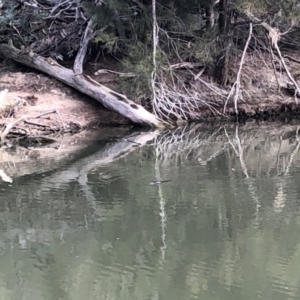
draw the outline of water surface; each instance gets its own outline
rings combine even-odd
[[[218,128],[205,128],[198,126],[160,133],[150,132],[88,146],[70,162],[50,170],[43,170],[43,163],[39,161],[41,168],[33,174],[21,176],[14,175],[12,184],[0,182],[0,299],[123,299],[170,299],[174,300],[191,299],[250,299],[300,299],[300,157],[297,125],[272,125],[225,126]],[[172,181],[157,185],[148,185],[155,179],[168,179]]]

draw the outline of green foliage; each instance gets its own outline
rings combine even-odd
[[[14,1],[7,1],[9,0],[3,2],[4,6],[3,9],[5,9],[5,13],[0,15],[0,29],[3,30],[3,29],[7,24],[11,22],[15,25],[18,21],[19,20],[15,20],[16,10],[17,3]]]
[[[125,70],[129,72],[133,72],[136,76],[131,84],[128,84],[127,80],[121,81],[122,90],[126,89],[126,94],[128,94],[130,98],[136,99],[145,94],[151,94],[151,84],[150,80],[153,69],[152,56],[148,50],[143,43],[139,42],[137,44],[131,47],[128,56],[122,60],[122,64]]]
[[[35,26],[39,27],[45,23],[44,17],[46,17],[48,13],[44,10],[37,9],[27,5],[21,6],[20,5],[19,1],[13,0],[3,0],[2,14],[0,16],[0,22],[1,38],[3,42],[7,42],[9,39],[13,39],[14,43],[18,47],[25,44],[27,46],[36,41],[36,36],[31,32],[35,32]]]
[[[194,42],[189,44],[189,49],[187,49],[186,54],[189,55],[185,58],[187,59],[200,61],[206,64],[208,64],[212,63],[215,56],[219,54],[220,51],[218,47],[217,41],[216,30],[214,31],[211,30],[203,35],[202,37],[198,37],[193,41]]]
[[[276,21],[282,24],[283,21],[293,23],[289,25],[294,25],[299,24],[300,10],[300,5],[298,1],[292,0],[284,0],[286,1],[278,0],[269,1],[267,0],[256,0],[252,1],[246,0],[235,0],[235,6],[243,10],[248,10],[257,15],[266,19],[271,23]]]
[[[297,1],[291,0],[288,0],[284,1],[280,1],[280,5],[279,7],[280,9],[278,13],[277,14],[278,17],[282,17],[288,20],[293,25],[297,25],[297,27],[300,23],[300,3],[297,3]]]
[[[95,41],[97,43],[101,43],[102,45],[102,49],[106,51],[110,54],[116,54],[119,50],[120,52],[120,41],[119,37],[110,32],[103,32],[96,36]]]

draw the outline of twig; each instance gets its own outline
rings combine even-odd
[[[233,98],[235,110],[236,115],[238,115],[237,101],[239,96],[240,88],[240,82],[242,69],[244,62],[246,54],[252,35],[252,31],[253,27],[252,23],[250,23],[249,27],[249,34],[242,56],[239,69],[237,74],[237,78],[231,89],[229,94],[227,98],[224,106],[223,113],[225,113],[226,107],[229,99],[233,96]],[[234,93],[234,97],[233,95]]]
[[[13,22],[10,22],[10,26],[16,31],[18,36],[23,44],[24,45],[26,45],[26,43],[22,37],[19,31],[12,23]]]
[[[92,35],[92,38],[94,38],[100,33],[104,32],[108,27],[112,25],[112,23],[109,23],[109,24],[101,28],[94,31]]]
[[[280,60],[283,65],[286,72],[289,78],[292,82],[295,88],[295,101],[298,105],[297,95],[300,96],[300,89],[297,83],[289,71],[289,70],[282,55],[278,45],[278,42],[281,36],[287,33],[290,29],[284,33],[280,33],[278,29],[271,26],[267,23],[262,21],[254,16],[250,12],[246,11],[245,14],[253,21],[261,21],[261,25],[266,29],[268,30],[269,34],[269,38],[271,41],[272,45],[276,50],[279,56]]]
[[[285,55],[282,57],[287,58],[295,62],[300,64],[300,61],[288,55]]]
[[[200,75],[201,77],[204,72],[206,68],[204,66],[199,73],[194,76],[194,79],[195,81],[199,79]]]
[[[127,138],[123,139],[128,142],[136,144],[141,146],[142,144],[128,139]]]
[[[179,63],[171,65],[170,66],[169,68],[172,69],[192,69],[201,67],[205,67],[206,66],[202,63],[197,63],[185,62],[181,62],[183,63]]]
[[[55,19],[60,16],[60,14],[64,12],[65,11],[66,11],[72,7],[73,3],[70,4],[70,5],[63,9],[60,10],[60,12],[59,10],[57,14],[53,16],[53,15],[48,16],[44,18],[44,20],[49,19]],[[74,18],[74,16],[71,17]]]
[[[24,123],[37,126],[41,127],[45,127],[46,129],[46,127],[51,128],[51,126],[38,123],[30,121],[25,120]]]
[[[297,96],[300,96],[300,88],[295,80],[291,74],[287,66],[279,48],[278,45],[277,40],[276,43],[274,45],[275,49],[276,49],[282,63],[287,74],[289,78],[292,82],[294,84],[295,90],[295,101],[297,105],[298,103]]]
[[[57,8],[60,8],[58,7],[65,5],[63,4],[68,4],[69,0],[67,0],[63,2],[60,2],[52,8],[50,14],[53,14]]]
[[[5,129],[4,129],[0,135],[0,140],[2,143],[5,139],[10,130],[12,129],[14,125],[23,120],[27,118],[24,116],[22,116],[22,117],[18,119],[13,122],[7,124]]]
[[[56,112],[59,117],[60,120],[62,124],[63,128],[65,128],[65,124],[57,108],[56,111]]]
[[[53,110],[45,112],[44,112],[34,117],[35,118],[41,118],[39,117],[49,114],[57,112],[55,111],[57,110]]]
[[[118,75],[121,77],[136,77],[136,74],[132,73],[127,73],[119,72],[111,70],[105,69],[100,69],[94,73],[94,75],[98,75],[103,74],[110,73]]]
[[[195,80],[199,80],[202,83],[208,88],[216,94],[222,97],[224,97],[224,93],[223,95],[222,93],[218,91],[216,86],[208,83],[201,79],[200,76],[202,75],[198,76],[198,74],[194,76]]]

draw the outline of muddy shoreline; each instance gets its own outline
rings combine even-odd
[[[84,130],[91,130],[104,127],[120,127],[134,126],[129,120],[112,111],[107,109],[93,99],[40,72],[8,62],[3,61],[0,66],[0,91],[8,90],[4,100],[0,100],[0,125],[2,133],[7,127],[11,126],[5,140],[25,140],[38,143],[49,143],[58,136],[64,134],[71,135]],[[255,71],[253,60],[248,59],[244,67],[244,84],[251,93],[242,90],[242,98],[238,104],[239,113],[238,118],[235,114],[233,105],[229,102],[225,112],[223,112],[223,105],[219,99],[215,99],[215,108],[220,112],[216,116],[208,109],[202,109],[202,117],[197,121],[214,124],[229,121],[235,121],[244,122],[250,119],[261,121],[284,121],[292,119],[299,119],[300,108],[295,97],[289,93],[288,86],[281,85],[281,92],[278,91],[278,78],[268,72],[269,66],[262,67],[260,71]],[[297,71],[297,65],[290,61],[289,65],[293,73]],[[287,82],[285,75],[281,74],[281,81]],[[100,78],[101,82],[108,78]],[[199,89],[205,91],[200,85]]]
[[[70,88],[46,75],[30,70],[23,71],[21,67],[8,70],[2,70],[0,77],[0,91],[8,90],[0,103],[0,124],[3,132],[8,125],[14,124],[6,137],[7,140],[30,138],[40,136],[54,137],[61,134],[73,134],[85,130],[90,130],[103,127],[108,127],[131,126],[131,122],[114,112],[107,109],[96,101]]]

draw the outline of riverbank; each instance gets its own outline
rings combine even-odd
[[[0,85],[0,91],[8,91],[0,102],[0,125],[2,129],[1,140],[23,140],[40,143],[55,142],[55,136],[62,134],[73,134],[85,129],[89,130],[101,127],[111,127],[126,126],[132,124],[129,120],[117,113],[107,109],[93,99],[40,72],[11,63],[2,62],[1,66]],[[285,118],[298,118],[300,106],[294,89],[285,71],[278,64],[273,62],[268,55],[256,51],[247,55],[245,60],[240,78],[240,88],[237,103],[238,116],[240,120],[250,119],[273,120]],[[207,73],[196,79],[191,78],[188,70],[179,70],[178,74],[188,82],[192,83],[204,100],[198,109],[198,121],[213,122],[236,119],[234,101],[229,98],[231,88],[235,86],[238,68],[241,57],[237,55],[231,63],[227,86],[222,87],[213,82]],[[300,84],[298,71],[300,56],[297,52],[283,53],[287,67],[295,80]],[[88,68],[86,72],[95,80],[114,88],[118,78],[114,78],[112,74],[97,76],[95,70],[101,68],[104,63]],[[151,111],[151,105],[147,102],[147,109]],[[117,67],[110,63],[110,67]]]
[[[108,110],[96,101],[68,87],[54,79],[35,71],[25,70],[21,68],[9,68],[8,70],[4,70],[0,76],[0,91],[8,90],[7,91],[0,103],[0,124],[3,133],[7,127],[11,127],[7,134],[6,138],[11,139],[16,138],[21,139],[27,137],[32,138],[42,136],[52,137],[58,134],[75,133],[85,129],[93,129],[103,127],[111,127],[129,125],[129,121],[115,112]]]

